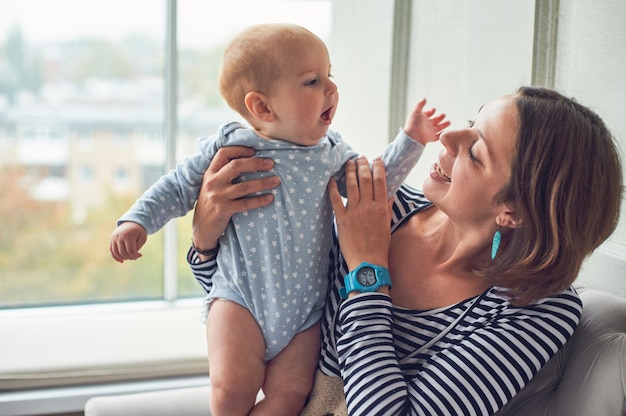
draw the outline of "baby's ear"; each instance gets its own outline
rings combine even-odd
[[[252,116],[260,120],[265,122],[269,122],[274,120],[275,116],[273,112],[268,105],[267,98],[265,94],[255,91],[251,91],[246,94],[244,100],[247,109]]]

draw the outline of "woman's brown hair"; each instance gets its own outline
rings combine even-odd
[[[520,122],[520,130],[512,165],[511,180],[501,195],[502,201],[510,204],[521,223],[519,228],[503,231],[503,245],[494,262],[480,273],[493,285],[504,288],[515,304],[529,304],[543,297],[563,291],[574,281],[585,258],[595,250],[615,229],[618,223],[623,191],[622,169],[619,153],[612,135],[598,115],[586,107],[552,90],[535,87],[523,87],[518,90],[516,101]]]

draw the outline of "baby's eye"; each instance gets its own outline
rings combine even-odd
[[[313,86],[317,84],[318,80],[319,79],[316,78],[306,81],[304,85],[307,86]]]

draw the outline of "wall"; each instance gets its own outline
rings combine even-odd
[[[626,69],[626,3],[622,0],[560,0],[555,88],[567,95],[576,97],[579,101],[595,110],[604,120],[617,138],[622,151],[622,161],[626,164]],[[626,204],[623,204],[621,220],[617,230],[612,237],[591,256],[585,264],[579,278],[582,283],[626,297]]]

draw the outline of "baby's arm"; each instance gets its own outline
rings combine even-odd
[[[391,198],[397,191],[421,156],[425,144],[438,140],[440,132],[449,126],[450,122],[445,120],[445,114],[436,115],[435,108],[424,111],[426,99],[422,99],[415,106],[409,114],[403,127],[395,138],[385,149],[381,156],[386,169],[388,197]],[[332,132],[333,138],[341,148],[343,157],[342,164],[358,155],[336,132]],[[335,177],[341,194],[345,197],[345,180],[344,169],[340,168]]]
[[[118,221],[118,226],[111,236],[110,249],[112,256],[116,261],[133,260],[141,257],[139,250],[147,240],[147,235],[155,232],[162,228],[172,218],[183,216],[192,209],[196,201],[202,181],[203,174],[210,162],[206,155],[199,153],[188,157],[173,170],[162,177],[146,191]]]
[[[425,144],[438,140],[440,132],[451,124],[445,120],[445,114],[437,114],[434,108],[424,111],[426,99],[422,99],[415,106],[407,117],[404,127],[395,138],[385,149],[381,157],[386,167],[388,196],[390,198],[395,194],[421,156]]]

